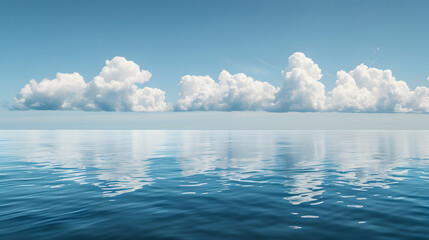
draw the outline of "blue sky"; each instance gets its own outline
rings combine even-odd
[[[335,87],[336,75],[338,70],[350,71],[362,63],[378,69],[391,69],[397,80],[404,80],[412,90],[418,86],[428,86],[429,25],[429,1],[239,1],[192,1],[188,0],[176,1],[82,1],[78,0],[60,1],[40,1],[0,0],[0,102],[13,103],[13,99],[30,79],[40,81],[45,78],[54,79],[56,73],[80,73],[87,83],[100,72],[106,60],[121,56],[138,64],[141,68],[151,72],[153,78],[143,85],[165,90],[165,101],[174,105],[179,98],[181,76],[188,75],[209,75],[216,81],[221,71],[226,69],[230,74],[242,73],[279,88],[284,80],[280,72],[288,65],[288,59],[294,52],[302,52],[319,66],[323,75],[321,80],[327,92]]]
[[[336,72],[341,69],[351,70],[360,63],[383,69],[391,69],[397,78],[406,81],[410,87],[427,84],[429,43],[429,22],[429,1],[214,1],[42,1],[1,1],[0,9],[0,79],[1,83],[0,94],[2,100],[11,100],[29,79],[53,78],[57,72],[80,72],[87,80],[98,74],[105,60],[117,56],[123,56],[137,63],[144,69],[151,71],[153,76],[148,85],[166,90],[167,101],[177,101],[178,85],[181,76],[188,74],[217,76],[221,70],[225,69],[232,73],[244,72],[256,79],[279,85],[281,80],[280,70],[287,65],[287,59],[293,52],[302,51],[320,66],[324,75],[323,81],[329,90],[334,85]]]

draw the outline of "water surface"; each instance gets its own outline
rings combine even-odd
[[[84,130],[12,131],[0,131],[0,239],[9,239],[240,239],[429,239],[429,131],[92,131]]]

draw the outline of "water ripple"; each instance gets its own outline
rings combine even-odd
[[[180,239],[259,238],[275,239],[287,236],[293,239],[310,238],[317,236],[327,239],[360,239],[364,238],[423,239],[429,235],[427,220],[429,216],[429,192],[426,184],[429,179],[429,132],[396,131],[145,131],[0,131],[0,238],[7,236],[14,239],[115,238],[131,239],[140,238]]]

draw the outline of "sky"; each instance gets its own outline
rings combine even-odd
[[[273,1],[193,1],[189,0],[173,1],[82,1],[78,0],[42,1],[0,0],[0,102],[4,108],[0,112],[4,119],[19,116],[28,119],[51,116],[48,110],[71,110],[70,115],[85,119],[89,111],[119,111],[115,116],[121,116],[128,111],[156,112],[162,111],[259,111],[265,112],[266,118],[272,118],[272,112],[340,112],[385,113],[398,112],[425,113],[429,111],[428,67],[429,39],[429,24],[429,1]]]

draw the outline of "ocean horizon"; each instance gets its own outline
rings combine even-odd
[[[209,240],[302,240],[429,240],[429,0],[270,0],[0,0],[0,240],[84,240],[88,239]]]

